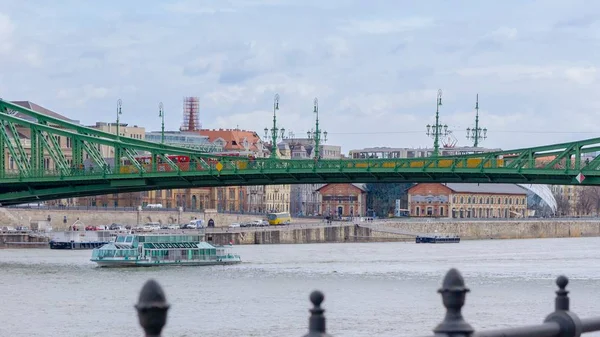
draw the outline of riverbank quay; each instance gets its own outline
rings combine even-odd
[[[414,242],[416,235],[455,235],[464,240],[555,238],[584,237],[600,237],[600,221],[594,220],[574,220],[542,219],[544,220],[508,221],[453,221],[449,220],[423,221],[403,221],[345,222],[335,222],[331,224],[315,223],[309,223],[278,226],[241,228],[218,227],[205,229],[207,241],[218,245],[287,244],[377,242]],[[47,247],[47,238],[43,234],[25,233],[1,233],[0,238],[0,248],[27,248],[39,246],[43,248]]]
[[[424,221],[378,221],[366,223],[353,223],[335,222],[331,225],[297,225],[277,227],[266,227],[247,230],[245,229],[218,228],[207,230],[207,239],[217,244],[294,244],[317,243],[372,242],[391,242],[414,241],[417,235],[457,235],[463,240],[516,239],[550,238],[587,237],[600,237],[600,220],[575,220],[543,219],[544,220],[508,221],[454,221],[450,220]],[[398,235],[398,230],[404,233]]]
[[[49,226],[56,230],[65,230],[71,225],[78,220],[86,226],[103,226],[115,223],[136,226],[148,223],[159,223],[163,225],[178,224],[187,224],[192,220],[201,219],[207,221],[212,218],[217,226],[222,226],[226,227],[233,223],[245,223],[265,218],[265,214],[229,213],[222,213],[214,211],[186,211],[182,209],[114,209],[99,207],[69,209],[51,208],[26,208],[0,207],[0,227],[5,226],[30,226],[30,222],[43,221],[49,221]],[[301,221],[305,223],[324,223],[323,219],[304,218],[300,219],[293,218],[293,221]]]

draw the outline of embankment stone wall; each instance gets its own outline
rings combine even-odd
[[[236,222],[245,222],[263,218],[261,215],[229,214],[215,213],[189,212],[167,211],[114,211],[92,210],[60,210],[4,208],[5,212],[0,212],[0,226],[29,226],[30,221],[45,220],[50,216],[52,227],[56,230],[64,229],[75,222],[78,219],[87,226],[100,226],[109,225],[115,223],[126,225],[142,225],[149,222],[158,222],[162,224],[180,224],[187,223],[194,218],[207,220],[211,217],[215,222],[216,226],[226,226]],[[65,225],[63,220],[66,215],[67,223]]]
[[[600,222],[584,221],[551,221],[547,222],[539,221],[466,222],[433,222],[429,223],[413,222],[387,222],[385,226],[402,229],[404,231],[419,234],[455,234],[466,240],[489,239],[559,238],[570,237],[587,237],[600,236]],[[315,243],[368,242],[413,241],[415,236],[402,235],[382,232],[358,226],[354,224],[339,226],[296,228],[268,228],[245,232],[231,232],[207,234],[207,239],[216,244],[227,244],[231,242],[235,244],[292,244]]]
[[[441,234],[454,234],[458,235],[463,239],[511,239],[534,238],[554,238],[569,237],[600,236],[600,219],[596,221],[583,220],[579,221],[546,221],[542,220],[538,221],[478,221],[468,222],[464,221],[432,222],[386,222],[385,226],[397,228],[407,231],[416,233]]]

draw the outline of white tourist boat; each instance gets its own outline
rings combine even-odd
[[[93,250],[91,261],[95,262],[101,267],[145,267],[170,265],[175,266],[197,266],[226,265],[242,263],[240,256],[232,253],[232,246],[214,246],[204,241],[203,231],[194,233],[172,234],[128,234],[118,235],[114,241]]]

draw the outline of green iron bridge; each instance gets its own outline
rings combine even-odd
[[[600,138],[524,149],[454,156],[401,159],[292,160],[265,158],[221,157],[191,149],[140,140],[85,127],[37,112],[0,99],[0,205],[8,205],[64,198],[153,190],[219,186],[327,183],[435,182],[600,185]],[[115,156],[110,161],[102,156],[102,147],[111,149]],[[175,156],[182,156],[189,159],[185,164],[171,160]],[[148,162],[140,162],[139,156],[149,158]]]

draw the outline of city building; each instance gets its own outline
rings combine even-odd
[[[291,185],[265,185],[264,188],[265,212],[290,212]],[[289,145],[283,142],[278,144],[277,149],[277,157],[281,159],[290,159],[291,151]]]
[[[353,159],[366,159],[371,158],[388,159],[411,158],[419,158],[431,156],[434,150],[433,148],[401,148],[379,147],[369,148],[355,150],[351,150],[349,153],[349,157]],[[462,155],[467,154],[501,151],[499,148],[494,149],[469,147],[465,146],[466,147],[440,147],[440,156]]]
[[[202,129],[198,130],[199,134],[208,138],[209,142],[221,148],[220,152],[224,154],[230,154],[251,155],[257,157],[263,157],[268,156],[268,152],[263,142],[256,132],[236,128],[234,129]],[[243,201],[243,205],[239,211],[255,213],[264,213],[270,211],[266,205],[267,201],[266,187],[262,185],[257,186],[250,186],[240,187],[241,192],[244,196]],[[269,195],[270,197],[280,197],[280,192],[284,189],[277,189],[277,194],[273,189]],[[273,201],[270,205],[273,206]]]
[[[257,157],[265,157],[264,153],[265,149],[263,145],[263,142],[256,132],[252,131],[237,129],[201,129],[197,131],[200,135],[208,137],[208,141],[212,144],[222,147],[222,153],[234,153],[244,155],[253,155]]]
[[[145,139],[145,128],[136,125],[130,126],[126,123],[122,123],[120,122],[118,126],[120,137],[124,137],[143,140]],[[117,133],[117,123],[105,122],[96,122],[95,124],[87,127],[95,129],[105,132],[115,134]],[[114,148],[106,145],[100,145],[100,151],[103,158],[114,158]]]
[[[516,218],[525,217],[527,213],[527,190],[515,184],[498,184],[436,183],[420,183],[408,189],[408,203],[410,216],[417,217],[439,217],[462,218]]]
[[[297,184],[290,187],[290,213],[295,216],[313,216],[321,214],[320,208],[319,193],[316,191],[324,184]],[[309,159],[314,158],[315,154],[314,148],[315,146],[314,139],[308,138],[295,138],[292,132],[289,136],[282,141],[289,147],[291,159]],[[341,150],[341,146],[333,145],[320,144],[319,149],[319,156],[323,159],[339,159],[342,157]]]
[[[211,143],[208,136],[201,135],[196,132],[174,131],[164,131],[164,144],[170,145],[184,147],[199,151],[210,153],[219,152],[223,152],[223,146]],[[145,140],[157,143],[161,143],[163,140],[163,133],[159,131],[145,132]]]
[[[319,195],[320,207],[323,216],[330,216],[335,218],[346,217],[360,217],[366,215],[366,204],[367,190],[365,184],[326,184],[318,189],[317,190]]]

